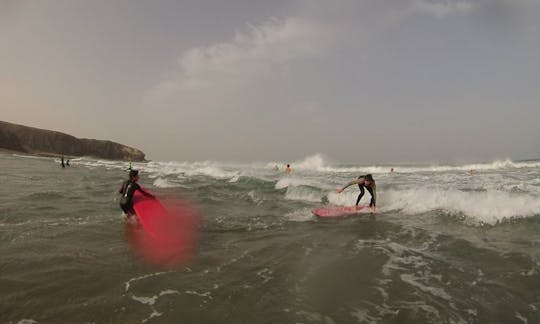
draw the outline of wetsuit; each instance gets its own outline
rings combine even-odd
[[[357,179],[350,182],[344,187],[341,189],[343,190],[352,185],[356,184],[359,186],[360,192],[356,202],[356,205],[358,205],[365,192],[364,187],[368,190],[371,195],[370,207],[375,207],[376,205],[376,185],[374,181],[370,182],[369,186],[364,185],[364,183],[365,177],[362,176]]]
[[[119,191],[122,195],[120,202],[120,208],[128,215],[132,215],[136,213],[133,209],[133,195],[136,190],[141,190],[140,185],[135,182],[130,181],[132,180],[126,180]]]

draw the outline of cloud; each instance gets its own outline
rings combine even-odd
[[[444,101],[460,106],[468,100],[466,96],[456,98],[441,88],[462,89],[455,77],[459,71],[475,77],[469,84],[483,80],[468,70],[454,70],[455,65],[436,67],[423,64],[441,61],[455,62],[447,46],[440,47],[440,35],[446,32],[464,32],[463,20],[476,22],[468,27],[483,25],[482,16],[494,11],[487,1],[378,0],[374,1],[348,1],[346,6],[323,1],[317,2],[305,1],[300,9],[288,11],[292,16],[281,18],[271,18],[261,23],[246,25],[227,40],[205,46],[189,48],[179,54],[174,70],[148,90],[144,120],[148,129],[159,129],[159,134],[166,134],[166,141],[179,143],[183,154],[192,158],[212,157],[230,159],[274,159],[273,155],[294,156],[307,154],[314,150],[354,159],[355,153],[349,149],[351,138],[365,139],[368,134],[377,134],[377,140],[362,142],[363,150],[371,151],[371,158],[385,146],[396,149],[409,142],[420,143],[407,150],[414,156],[425,151],[424,134],[446,125],[444,121],[426,117],[425,109]],[[429,122],[413,130],[400,120],[400,116]],[[435,32],[415,36],[417,29],[431,26]],[[423,20],[421,25],[415,24],[420,15],[445,19],[444,23],[438,19]],[[463,55],[474,62],[481,55],[463,51]],[[469,29],[472,35],[467,40],[484,34]],[[374,121],[358,127],[365,119]],[[462,39],[457,36],[455,44],[460,45]],[[480,41],[475,48],[484,49]]]
[[[203,47],[192,48],[184,52],[178,60],[179,70],[176,75],[160,83],[151,91],[150,96],[155,99],[162,100],[168,100],[181,97],[185,99],[189,95],[197,95],[203,91],[214,91],[221,93],[244,89],[260,79],[268,79],[269,75],[278,72],[286,72],[288,64],[296,60],[316,57],[325,54],[325,33],[314,24],[297,18],[288,18],[283,20],[273,18],[259,25],[247,25],[247,32],[237,32],[231,41],[225,42]]]
[[[477,5],[469,1],[463,0],[413,0],[411,3],[411,11],[414,12],[437,15],[435,16],[439,17],[443,17],[450,14],[459,13],[468,13],[475,9]]]
[[[299,15],[282,19],[272,18],[260,24],[248,24],[244,31],[237,32],[231,40],[206,46],[188,49],[181,54],[178,60],[178,69],[152,88],[147,95],[148,101],[155,105],[196,104],[200,106],[204,104],[213,105],[207,93],[211,91],[223,107],[223,102],[231,101],[240,92],[245,99],[248,89],[255,92],[254,88],[266,90],[281,86],[283,81],[291,77],[291,68],[298,62],[330,55],[343,47],[360,45],[389,26],[396,26],[416,13],[432,14],[441,17],[454,13],[466,13],[475,9],[477,5],[465,0],[412,0],[405,2],[391,0],[372,3],[359,3],[355,1],[346,1],[340,6],[322,2],[314,6],[308,2],[303,10],[312,16]],[[313,7],[317,8],[317,13],[309,12]]]

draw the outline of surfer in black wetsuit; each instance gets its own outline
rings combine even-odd
[[[120,200],[120,207],[129,218],[136,213],[133,209],[133,196],[135,191],[138,190],[144,195],[148,197],[155,198],[153,195],[147,192],[141,188],[137,182],[139,178],[138,170],[131,170],[129,173],[129,180],[124,181],[121,188],[120,187],[119,193],[123,195]]]
[[[347,185],[340,189],[337,189],[337,192],[340,193],[344,191],[348,187],[355,184],[358,184],[360,191],[359,195],[356,202],[357,207],[359,203],[364,194],[364,186],[368,190],[371,195],[371,199],[369,207],[371,207],[375,212],[376,206],[376,185],[374,180],[371,174],[368,174],[363,176],[359,176],[357,179],[350,182]]]

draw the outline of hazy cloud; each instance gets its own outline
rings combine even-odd
[[[458,13],[467,13],[472,11],[478,4],[470,1],[464,0],[413,0],[411,3],[411,10],[415,12],[433,14],[439,17],[445,16],[449,14]]]
[[[295,18],[279,19],[273,18],[259,25],[247,24],[247,31],[237,32],[231,41],[190,49],[184,52],[178,60],[179,68],[177,75],[164,81],[156,86],[149,94],[152,98],[159,100],[168,100],[175,97],[179,99],[190,94],[199,95],[201,91],[233,91],[251,85],[259,79],[263,79],[270,73],[275,73],[277,69],[283,69],[286,64],[292,61],[318,56],[324,53],[327,40],[324,37],[324,32],[308,22]]]

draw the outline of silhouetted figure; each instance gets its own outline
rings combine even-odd
[[[70,161],[69,158],[66,162],[66,166],[70,166]]]
[[[64,157],[63,155],[61,158],[61,164],[62,168],[65,168]]]

